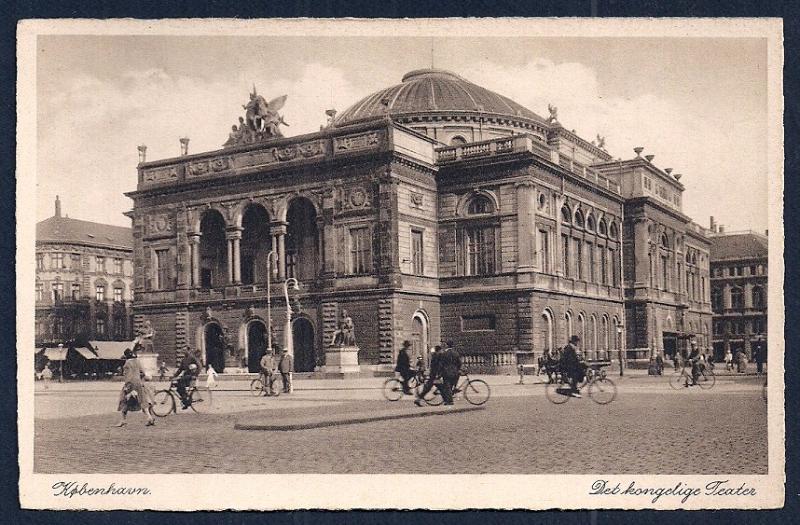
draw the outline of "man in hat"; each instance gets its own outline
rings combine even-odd
[[[291,390],[291,374],[293,371],[293,357],[288,353],[288,349],[282,348],[281,354],[278,365],[278,371],[280,372],[283,386],[283,392],[288,394]]]
[[[447,346],[441,357],[441,374],[443,382],[443,387],[442,395],[444,399],[444,405],[453,405],[453,394],[461,372],[461,359],[459,353],[455,350],[453,341],[447,341]]]
[[[580,398],[577,385],[584,380],[585,374],[587,367],[583,354],[579,349],[580,338],[576,335],[572,335],[568,343],[564,348],[562,352],[560,365],[563,374],[568,377],[571,389],[570,394],[573,397]]]
[[[172,378],[178,378],[176,389],[181,399],[182,405],[182,409],[187,409],[190,404],[190,400],[188,399],[186,390],[197,377],[199,374],[202,366],[200,360],[200,350],[191,351],[190,349],[182,360]]]
[[[262,383],[269,393],[272,394],[272,377],[275,366],[274,357],[272,349],[268,348],[260,360],[260,371]],[[273,345],[275,348],[277,345]],[[276,347],[275,349],[279,351]]]
[[[409,354],[412,344],[409,340],[405,340],[402,344],[402,348],[398,354],[396,365],[394,370],[399,373],[402,379],[402,385],[403,393],[407,395],[411,395],[411,392],[408,384],[410,379],[414,374],[411,369],[410,356]]]

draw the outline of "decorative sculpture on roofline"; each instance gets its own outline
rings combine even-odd
[[[606,141],[605,137],[598,134],[597,135],[597,147],[601,149],[605,149],[605,141]]]
[[[242,105],[245,112],[245,117],[239,117],[239,125],[233,125],[227,141],[223,146],[227,147],[264,141],[282,137],[279,125],[289,126],[278,112],[285,105],[287,94],[267,102],[262,95],[258,94],[254,85],[248,104]]]
[[[558,108],[552,104],[548,104],[548,110],[550,114],[550,115],[547,122],[552,124],[558,122]]]

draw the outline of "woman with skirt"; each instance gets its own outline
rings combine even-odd
[[[124,385],[120,393],[118,405],[118,409],[121,413],[122,419],[116,426],[121,427],[126,424],[126,417],[128,412],[141,410],[148,418],[146,425],[151,426],[155,424],[154,414],[152,410],[153,402],[153,396],[149,388],[144,382],[143,377],[144,375],[134,352],[130,349],[126,349],[123,358],[125,361],[123,368],[123,377]]]

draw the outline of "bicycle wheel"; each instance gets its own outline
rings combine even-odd
[[[701,389],[706,390],[713,388],[715,384],[716,380],[716,376],[712,373],[705,372],[700,374],[697,382]]]
[[[411,376],[409,379],[408,384],[409,390],[415,391],[417,388],[419,384],[417,377],[418,376]]]
[[[267,395],[276,397],[280,395],[282,390],[280,385],[278,385],[279,378],[274,375],[270,380],[270,386]]]
[[[264,392],[264,386],[262,381],[260,378],[253,379],[250,384],[250,393],[254,396],[261,396]]]
[[[175,411],[175,401],[173,396],[169,390],[161,390],[156,392],[154,396],[153,413],[157,416],[164,417]]]
[[[383,395],[387,400],[392,402],[397,401],[401,398],[403,394],[401,381],[396,378],[389,378],[384,382],[382,390]]]
[[[613,381],[607,378],[603,379],[598,379],[589,383],[588,392],[590,398],[597,403],[603,405],[611,403],[616,398],[617,392],[617,388]]]
[[[768,384],[766,379],[762,387],[762,397],[765,403],[767,403],[768,399]]]
[[[190,398],[192,410],[197,413],[205,413],[210,410],[212,403],[212,394],[210,390],[205,388],[200,389],[196,389],[191,392]]]
[[[568,385],[560,381],[554,381],[546,384],[545,391],[546,397],[551,403],[558,404],[566,403],[570,398],[570,389]]]
[[[468,402],[473,405],[481,405],[487,402],[490,396],[490,389],[488,384],[484,381],[480,379],[474,379],[467,382],[463,389],[464,396],[467,401]]]
[[[669,383],[673,389],[678,390],[684,387],[688,378],[684,373],[680,372],[676,372],[670,376]]]

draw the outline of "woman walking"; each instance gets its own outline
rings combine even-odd
[[[144,384],[143,377],[144,375],[134,352],[130,349],[126,349],[123,356],[125,363],[123,367],[123,376],[124,384],[119,396],[118,409],[121,413],[121,421],[115,426],[120,427],[126,425],[126,417],[128,412],[141,410],[147,416],[148,420],[145,426],[151,426],[155,424],[154,414],[152,410],[153,402],[153,396],[148,386]]]

